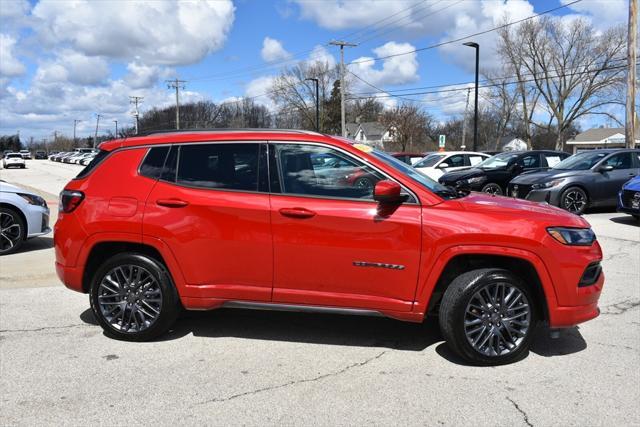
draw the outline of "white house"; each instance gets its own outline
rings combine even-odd
[[[383,150],[385,142],[389,142],[393,141],[393,130],[386,127],[377,122],[365,122],[361,123],[346,123],[347,137],[351,138],[360,143],[372,146]]]
[[[517,137],[511,136],[505,136],[500,138],[499,142],[499,146],[498,148],[502,151],[523,151],[527,150],[527,143],[523,140]]]
[[[593,128],[579,134],[566,142],[566,145],[573,147],[573,154],[586,150],[602,148],[624,148],[626,143],[625,132],[625,128]],[[640,145],[640,140],[636,138],[636,145]]]

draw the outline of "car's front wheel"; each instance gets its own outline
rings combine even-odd
[[[584,213],[588,207],[588,202],[589,202],[587,193],[583,189],[579,187],[570,187],[563,192],[560,199],[560,207],[566,210],[575,214],[580,215]]]
[[[0,255],[4,255],[9,254],[18,250],[24,241],[26,230],[25,222],[19,214],[15,210],[10,208],[0,207]]]
[[[507,270],[499,269],[479,269],[462,274],[453,281],[445,291],[439,313],[441,331],[447,343],[454,352],[470,363],[481,365],[500,365],[519,360],[528,350],[537,320],[535,302],[527,286],[517,277]]]
[[[130,341],[145,341],[150,340],[168,331],[175,321],[180,311],[179,299],[169,273],[161,263],[154,259],[145,255],[136,253],[124,253],[112,257],[99,267],[91,282],[90,295],[91,306],[95,316],[107,335],[113,338]]]
[[[503,191],[499,184],[493,183],[489,183],[484,185],[481,191],[485,193],[496,195],[503,195]]]

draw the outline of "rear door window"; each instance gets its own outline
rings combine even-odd
[[[154,147],[150,149],[144,159],[140,168],[140,174],[147,177],[154,179],[159,179],[164,165],[165,160],[170,148],[169,146],[164,146],[162,147]]]
[[[178,160],[177,183],[191,186],[215,189],[240,190],[247,191],[258,191],[259,143],[240,143],[236,144],[216,143],[214,144],[198,144],[181,146]]]
[[[603,162],[603,166],[612,166],[614,170],[623,169],[629,169],[633,168],[632,153],[628,152],[626,153],[622,153],[614,155],[609,158]]]

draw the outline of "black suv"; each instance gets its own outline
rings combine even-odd
[[[533,151],[516,151],[504,152],[487,159],[475,167],[449,172],[440,177],[439,182],[443,184],[459,188],[467,188],[473,191],[480,191],[492,194],[501,195],[506,194],[507,184],[515,177],[524,172],[537,170],[552,167],[571,155],[565,152],[541,150]]]

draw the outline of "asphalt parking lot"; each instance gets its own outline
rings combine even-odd
[[[640,425],[640,226],[630,217],[610,211],[589,213],[585,217],[592,225],[604,250],[603,268],[607,279],[601,301],[601,317],[565,332],[556,340],[540,329],[528,358],[512,365],[489,368],[468,367],[452,355],[442,341],[436,323],[407,324],[390,319],[234,310],[184,314],[171,334],[153,343],[126,343],[105,338],[89,310],[88,297],[66,290],[55,277],[52,235],[31,241],[18,253],[0,258],[0,425],[48,424],[273,425],[530,425]],[[55,221],[56,196],[68,179],[80,170],[78,166],[31,160],[25,170],[0,170],[0,179],[36,190],[50,203]]]

